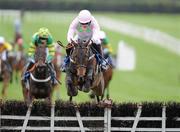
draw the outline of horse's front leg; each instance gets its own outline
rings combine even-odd
[[[3,84],[2,93],[2,97],[4,100],[7,96],[7,91],[9,80],[10,82],[9,78],[4,77]]]
[[[100,101],[99,96],[96,95],[97,101],[98,104]]]
[[[26,105],[29,107],[32,103],[35,97],[31,95],[30,90],[27,90],[27,91],[26,95],[27,93],[25,100]]]
[[[68,96],[73,96],[71,97],[76,96],[77,96],[78,92],[78,90],[76,86],[75,88],[74,82],[73,82],[71,77],[69,76],[67,76],[66,79],[66,84],[67,92]]]

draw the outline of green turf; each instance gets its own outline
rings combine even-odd
[[[171,35],[180,39],[180,14],[164,14],[146,13],[100,13],[100,15],[103,15],[114,18],[115,19],[125,21],[132,23],[137,24],[141,26],[146,26],[148,27],[157,29],[163,32],[165,32]]]
[[[158,101],[180,101],[180,74],[179,70],[180,64],[180,57],[164,49],[154,45],[148,43],[142,40],[134,38],[108,30],[104,29],[106,31],[112,45],[114,49],[114,53],[116,53],[117,45],[120,40],[123,40],[127,43],[135,48],[137,55],[137,63],[135,71],[129,72],[124,72],[115,70],[114,73],[113,79],[110,85],[110,94],[112,99],[119,102],[125,102]],[[25,39],[25,43],[28,45],[34,32],[36,32],[40,27],[44,26],[48,27],[54,37],[55,40],[61,40],[65,44],[67,43],[66,38],[68,27],[71,21],[75,16],[75,14],[69,13],[52,13],[27,13],[24,18],[23,31],[23,35]],[[13,40],[13,28],[12,24],[13,20],[11,19],[4,22],[0,21],[0,26],[2,30],[0,30],[0,34],[6,36],[8,40]],[[8,99],[22,99],[22,95],[20,83],[13,82],[8,90]],[[64,73],[61,81],[63,84],[60,89],[61,98],[67,100],[66,90],[64,82]],[[77,101],[88,101],[87,94],[81,93],[74,99]],[[172,28],[174,24],[171,19],[171,15],[167,15],[169,22],[164,22],[167,24],[165,29]],[[144,15],[137,15],[133,14],[134,19],[138,20],[139,19],[143,21]],[[149,19],[150,22],[159,24],[160,23],[153,19]],[[123,16],[128,18],[132,15],[128,14],[124,14]],[[162,16],[158,15],[160,19],[164,19],[165,17],[163,14]],[[157,14],[154,14],[154,18],[156,18]],[[178,31],[174,34],[178,35]],[[133,22],[130,19],[129,22]]]

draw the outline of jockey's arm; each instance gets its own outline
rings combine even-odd
[[[75,34],[78,23],[78,18],[76,17],[72,22],[69,27],[67,35],[67,40],[69,44],[71,41],[72,38],[73,40],[74,34]]]
[[[100,31],[100,27],[98,23],[94,17],[92,17],[92,21],[91,21],[93,25],[93,32],[92,41],[97,44],[100,44],[101,42],[99,38],[99,35],[98,35]]]
[[[30,43],[30,46],[28,50],[28,56],[31,57],[34,55],[36,46],[35,45],[34,43]]]
[[[47,44],[48,52],[49,52],[47,57],[46,60],[49,64],[53,59],[55,55],[55,44],[53,43],[53,39],[51,35],[48,37]]]
[[[47,46],[49,53],[48,57],[47,55],[47,60],[48,62],[52,61],[55,55],[55,44],[53,43],[49,44]]]
[[[35,43],[37,40],[37,33],[35,33],[32,37],[32,42],[31,40],[30,46],[28,50],[28,55],[29,57],[33,57],[34,55],[36,46]]]

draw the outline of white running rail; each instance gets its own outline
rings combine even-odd
[[[135,117],[112,117],[111,114],[111,108],[105,108],[104,111],[104,118],[103,116],[97,117],[82,117],[77,107],[76,110],[76,116],[67,117],[63,116],[55,116],[55,107],[54,104],[51,108],[51,117],[45,116],[30,116],[31,112],[31,108],[30,106],[25,116],[9,115],[1,115],[0,118],[0,123],[4,120],[8,119],[13,120],[24,120],[23,126],[2,126],[2,124],[0,124],[0,131],[1,130],[21,130],[21,132],[28,130],[36,131],[37,130],[43,131],[48,130],[52,132],[59,130],[60,131],[79,131],[83,132],[88,131],[102,131],[106,132],[115,131],[126,131],[133,132],[137,131],[146,132],[180,132],[180,128],[166,128],[166,106],[163,106],[162,111],[162,116],[160,117],[141,117],[142,107],[143,106],[138,106],[137,112]],[[144,127],[139,128],[137,124],[141,121],[157,121],[161,122],[162,126],[158,128],[142,128]],[[33,120],[40,121],[40,120],[47,121],[45,120],[50,121],[50,126],[42,127],[41,126],[37,127],[33,126],[34,127],[30,126],[27,125],[29,120]],[[79,125],[80,126],[74,127],[55,126],[55,121],[77,121]],[[124,127],[120,126],[118,127],[113,127],[112,125],[112,121],[134,121],[132,127]],[[83,121],[100,121],[104,122],[104,127],[87,127],[83,125]],[[180,121],[180,118],[176,118],[176,121]]]

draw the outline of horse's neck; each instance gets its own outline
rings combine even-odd
[[[39,61],[40,58],[46,58],[47,54],[46,47],[40,46],[42,47],[36,47],[38,48],[35,53],[36,57],[36,59],[34,60]]]
[[[36,70],[35,69],[34,75],[35,77],[40,78],[44,78],[48,76],[49,75],[48,72],[48,68],[46,67],[44,72],[39,72]]]

